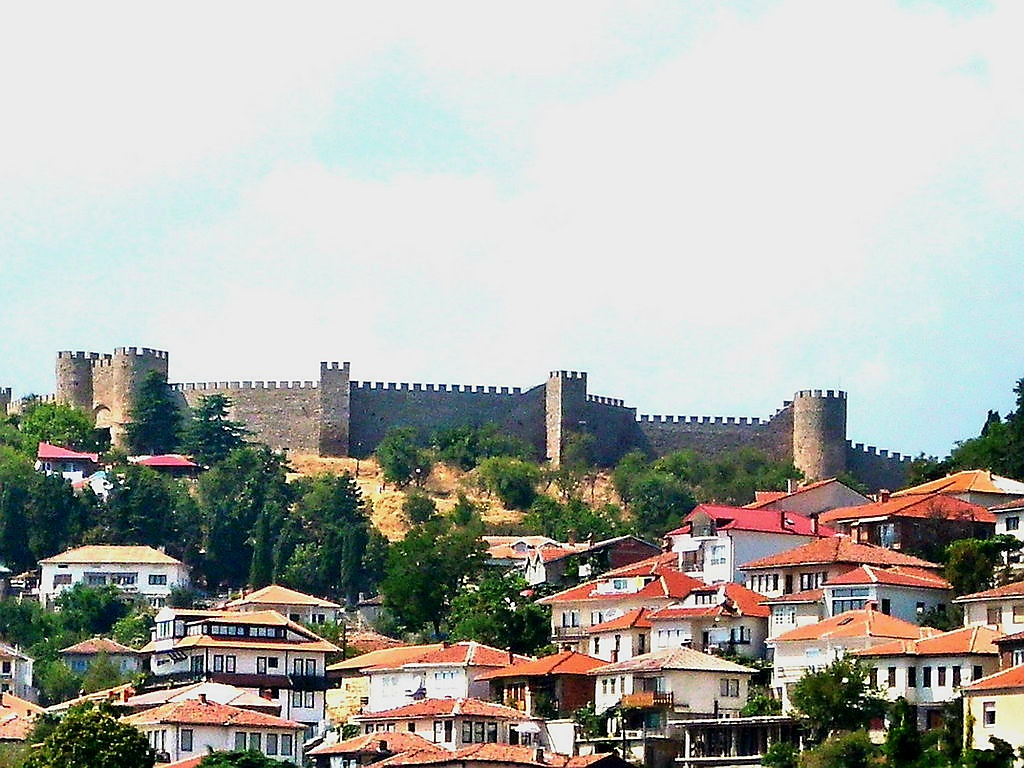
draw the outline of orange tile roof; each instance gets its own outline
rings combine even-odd
[[[24,717],[32,717],[41,714],[45,711],[43,707],[5,691],[0,698],[0,719],[12,713]]]
[[[840,535],[810,542],[785,552],[749,562],[740,566],[742,570],[793,565],[808,565],[838,563],[863,564],[886,566],[898,565],[915,567],[939,571],[941,566],[927,561],[878,546],[853,542],[849,537]]]
[[[104,653],[109,654],[127,654],[136,655],[138,651],[108,638],[98,637],[94,637],[65,648],[58,651],[62,654],[79,654],[84,655]]]
[[[535,747],[490,743],[485,743],[468,746],[452,752],[435,748],[404,752],[373,764],[382,768],[394,766],[447,765],[457,766],[475,763],[498,764],[506,764],[512,766],[545,766],[545,768],[588,768],[606,762],[616,765],[624,764],[614,753],[605,753],[574,757],[544,751],[542,760],[538,762]]]
[[[1024,484],[1019,481],[993,474],[990,470],[963,470],[940,479],[931,481],[895,492],[892,496],[902,496],[933,493],[987,493],[1007,495],[1024,495]]]
[[[255,711],[229,705],[195,699],[190,699],[182,701],[169,703],[122,718],[123,722],[136,726],[164,724],[183,724],[252,727],[295,730],[305,727],[301,723]]]
[[[506,678],[557,675],[582,675],[594,668],[607,662],[588,655],[571,651],[564,651],[559,653],[547,656],[531,661],[525,661],[477,676],[475,680],[488,680]]]
[[[443,647],[441,643],[428,645],[404,646],[373,651],[327,666],[328,671],[334,671],[380,669],[391,669],[400,667],[404,664],[423,657]]]
[[[969,602],[996,598],[1013,597],[1024,597],[1024,581],[1017,581],[990,589],[957,597],[953,601],[954,603]]]
[[[985,691],[1012,690],[1024,688],[1024,665],[1017,665],[982,678],[962,688],[965,693],[972,693]]]
[[[879,583],[894,586],[903,586],[930,589],[949,590],[953,587],[948,581],[935,573],[914,568],[903,568],[899,566],[884,568],[868,565],[862,565],[827,581],[825,586],[846,585],[858,585]]]
[[[918,626],[870,608],[851,610],[814,624],[795,628],[778,636],[774,642],[872,637],[898,639],[918,639],[937,634],[937,630]]]
[[[522,721],[531,719],[523,711],[473,698],[427,699],[384,711],[367,713],[355,716],[351,719],[358,722],[388,719],[413,719],[425,717],[466,716]]]
[[[417,659],[407,662],[403,666],[463,665],[468,666],[491,667],[505,667],[517,661],[529,661],[531,658],[495,648],[473,641],[463,641],[439,648]]]
[[[623,661],[606,664],[591,671],[590,675],[599,676],[629,672],[653,672],[665,670],[704,671],[736,673],[753,673],[755,670],[717,656],[686,647],[677,647],[642,654]]]
[[[650,610],[646,608],[639,608],[629,611],[618,617],[592,626],[586,630],[590,633],[598,633],[608,631],[636,628],[651,628],[650,621],[646,618]]]
[[[381,650],[408,646],[409,644],[401,640],[392,638],[372,630],[360,630],[348,632],[346,640],[348,646],[362,653],[366,653]]]
[[[700,515],[704,515],[716,521],[716,530],[738,530],[785,535],[816,536],[824,537],[834,535],[836,531],[826,526],[819,526],[815,532],[815,524],[810,517],[791,511],[763,510],[748,507],[737,507],[709,504],[701,504],[688,514],[682,526],[672,531],[667,535],[683,535],[691,532],[693,520]]]
[[[384,751],[392,753],[400,753],[415,750],[432,750],[451,755],[449,751],[418,735],[402,731],[380,732],[362,735],[336,743],[323,745],[311,750],[307,754],[313,756],[340,755],[379,754],[381,742],[386,745]]]
[[[183,760],[166,764],[162,764],[162,768],[197,768],[207,756],[203,755],[198,757],[187,758]]]
[[[87,545],[68,550],[57,555],[40,560],[39,563],[76,564],[89,564],[93,563],[110,564],[122,563],[127,564],[163,564],[182,565],[180,561],[154,548],[147,546]]]
[[[820,520],[827,523],[843,522],[866,518],[887,517],[895,517],[977,522],[995,524],[996,517],[985,507],[967,502],[952,496],[934,493],[930,494],[892,497],[885,501],[881,501],[849,507],[838,508],[821,513]]]
[[[546,605],[578,601],[598,601],[611,602],[628,599],[648,599],[683,598],[695,589],[706,586],[703,582],[678,571],[660,567],[654,579],[636,592],[598,592],[598,586],[608,582],[612,577],[611,573],[604,574],[601,578],[590,581],[536,601]],[[616,574],[616,578],[626,578],[630,576],[649,575],[646,571],[640,574]],[[672,556],[674,562],[677,556],[674,552]]]
[[[232,608],[247,605],[273,605],[306,606],[337,609],[342,608],[339,604],[278,585],[273,584],[250,593],[227,603],[226,607]]]
[[[950,656],[971,654],[980,655],[998,655],[998,650],[994,641],[1001,636],[1000,632],[985,626],[971,626],[920,639],[901,639],[853,652],[855,655],[867,657],[890,656]]]
[[[726,583],[725,588],[725,595],[739,611],[743,615],[766,618],[770,615],[770,611],[761,604],[765,597],[739,583]]]

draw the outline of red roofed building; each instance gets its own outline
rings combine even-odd
[[[44,712],[43,708],[31,702],[6,692],[0,695],[0,742],[26,741],[34,726],[34,722],[37,717]]]
[[[152,469],[158,472],[174,477],[196,477],[203,471],[203,467],[182,454],[163,454],[161,455],[151,455],[128,457],[129,462]]]
[[[893,493],[892,497],[899,497],[940,493],[989,508],[1010,502],[1024,500],[1024,482],[993,474],[990,470],[964,470],[940,479],[931,481]]]
[[[941,566],[918,558],[878,546],[856,543],[846,536],[840,535],[816,540],[784,552],[745,563],[740,568],[746,575],[746,586],[756,592],[772,598],[820,588],[829,580],[838,577],[863,564],[881,567],[901,566],[936,573],[941,572]]]
[[[789,690],[809,670],[825,667],[834,660],[852,651],[870,648],[894,640],[915,640],[939,634],[938,630],[922,627],[882,613],[870,605],[865,609],[848,611],[817,623],[795,628],[768,641],[768,646],[774,648],[772,685],[777,697],[781,698],[784,712],[790,707]]]
[[[1024,581],[1019,581],[986,590],[954,598],[953,603],[961,606],[964,612],[964,626],[981,625],[991,626],[1008,635],[1024,632]]]
[[[300,764],[303,724],[264,713],[213,702],[204,697],[166,704],[125,717],[123,721],[141,730],[164,763],[204,755],[211,751],[254,750],[278,760]]]
[[[556,586],[577,583],[582,579],[591,578],[605,572],[645,560],[659,554],[661,550],[658,546],[632,535],[625,535],[601,541],[561,545],[557,547],[539,548],[529,553],[525,564],[525,578],[530,585],[547,584]]]
[[[352,718],[351,722],[359,726],[364,734],[381,733],[390,731],[412,733],[451,750],[472,744],[491,743],[510,744],[535,743],[535,737],[541,730],[541,723],[518,709],[473,698],[429,698],[392,709],[365,713]],[[520,724],[531,723],[533,727],[520,729]]]
[[[449,755],[449,751],[414,733],[398,731],[386,731],[361,735],[338,742],[324,744],[309,751],[307,757],[312,758],[315,768],[357,768],[386,759],[395,755],[415,751],[433,751]]]
[[[939,551],[954,540],[965,538],[989,538],[994,534],[996,517],[984,507],[944,494],[913,495],[893,497],[883,493],[877,502],[832,510],[821,515],[821,522],[829,524],[858,543],[871,544],[905,552],[925,553]]]
[[[81,674],[85,672],[98,657],[105,656],[118,670],[122,674],[128,674],[138,671],[142,666],[142,661],[139,653],[135,650],[108,638],[94,637],[63,649],[59,652],[73,672]]]
[[[749,658],[763,658],[768,630],[769,609],[761,603],[764,597],[738,584],[729,583],[702,587],[694,590],[683,600],[650,612],[646,617],[652,628],[652,650],[656,651],[671,648],[688,647],[705,652],[725,651]]]
[[[944,706],[958,697],[961,686],[996,672],[999,666],[998,651],[994,641],[1001,636],[995,629],[981,626],[963,628],[926,638],[895,640],[853,653],[870,666],[872,684],[892,700],[902,697],[918,710],[918,727],[922,730],[941,726]]]
[[[963,687],[965,748],[988,749],[992,747],[991,738],[1001,739],[1016,747],[1021,744],[1021,725],[1024,721],[1024,665],[1017,665],[983,678]]]
[[[67,449],[44,442],[40,442],[37,448],[37,455],[36,470],[49,474],[59,474],[66,479],[74,481],[80,481],[87,475],[99,468],[99,456],[95,453],[80,452]]]
[[[394,766],[431,766],[435,768],[511,768],[627,768],[631,765],[614,752],[587,755],[571,756],[531,747],[496,744],[478,744],[452,752],[433,750],[415,750],[401,753],[378,764],[383,768]]]
[[[594,701],[594,679],[586,674],[606,662],[601,659],[571,651],[565,651],[531,661],[523,661],[495,671],[482,674],[477,679],[490,682],[492,699],[536,717],[570,717],[577,709]]]
[[[750,509],[791,511],[809,516],[837,508],[867,503],[871,500],[833,477],[804,485],[800,485],[786,492],[757,492],[755,501],[744,506]]]
[[[681,570],[709,583],[728,582],[742,583],[743,576],[739,568],[742,563],[782,552],[819,538],[833,535],[833,529],[819,526],[818,520],[794,512],[701,504],[686,517],[682,526],[668,534],[673,551],[679,553]]]

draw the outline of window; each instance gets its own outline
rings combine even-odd
[[[986,623],[990,625],[999,625],[1001,622],[1001,607],[989,607],[986,612]]]
[[[235,751],[246,751],[246,734],[242,732],[236,732],[235,737]]]
[[[907,668],[907,687],[916,687],[916,676],[917,668],[912,666]]]
[[[71,574],[55,574],[53,580],[54,586],[69,585],[72,583],[72,578]]]
[[[972,680],[976,680],[980,679],[983,675],[982,665],[974,665],[973,668]]]
[[[922,687],[929,688],[932,686],[931,675],[933,669],[929,666],[925,666],[922,671]]]
[[[280,754],[283,756],[291,756],[293,753],[293,736],[290,734],[283,734],[280,738]]]
[[[167,585],[167,574],[149,574],[148,581],[149,585],[157,586],[160,585]]]
[[[189,752],[193,750],[193,729],[181,729],[179,733],[179,747],[180,751]]]
[[[946,685],[946,675],[947,669],[944,665],[937,668],[937,686],[942,687]]]
[[[1018,515],[1013,517],[1006,517],[1006,531],[1014,531],[1019,529],[1019,525],[1020,519]]]
[[[983,702],[983,723],[984,727],[993,727],[996,723],[996,710],[994,701]]]
[[[305,691],[303,695],[303,706],[306,708],[311,709],[315,707],[315,691]]]
[[[486,722],[486,741],[489,743],[497,743],[498,739],[498,724],[495,722]]]
[[[316,676],[316,659],[307,659],[305,662],[305,676]]]
[[[257,732],[249,733],[248,742],[248,749],[252,751],[261,751],[262,747],[262,734]]]
[[[278,657],[267,657],[267,665],[269,669],[278,669],[279,665],[279,661]]]
[[[720,692],[722,697],[734,698],[739,696],[739,679],[720,679]]]
[[[891,614],[891,600],[888,598],[882,598],[881,603],[881,609],[882,613],[887,615]]]
[[[889,688],[896,688],[896,673],[897,669],[894,665],[887,668],[887,684]]]
[[[266,739],[266,755],[276,755],[278,751],[278,734],[267,734]]]
[[[878,688],[878,667],[872,667],[869,672],[869,681],[872,688]]]
[[[299,708],[303,706],[303,702],[302,691],[293,690],[291,694],[291,703],[292,707]]]
[[[952,667],[952,687],[959,687],[961,684],[961,667],[958,665]]]
[[[433,741],[436,743],[441,743],[443,738],[443,725],[441,721],[433,721]]]
[[[261,656],[256,658],[256,670],[257,674],[267,674],[267,658]]]
[[[110,584],[122,586],[130,586],[136,584],[137,580],[137,573],[119,573],[117,574],[111,574],[109,580]]]
[[[468,744],[472,743],[472,721],[462,721],[462,744]]]
[[[293,675],[297,676],[301,676],[303,673],[303,659],[293,659]]]
[[[482,721],[475,721],[473,724],[473,734],[475,743],[483,743],[485,738],[485,723]]]
[[[225,671],[233,674],[236,670],[236,655],[227,655],[225,658]]]
[[[224,655],[213,655],[213,672],[224,672]]]
[[[616,591],[625,591],[628,587],[628,579],[617,578],[612,580],[612,588]]]
[[[1024,623],[1024,605],[1013,605],[1013,619],[1014,623]]]
[[[593,648],[592,652],[594,656],[598,656],[600,653],[600,638],[595,636],[592,641],[592,648]]]
[[[191,656],[191,671],[194,673],[202,673],[204,670],[204,656]]]

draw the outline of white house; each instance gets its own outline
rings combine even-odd
[[[808,484],[794,487],[785,492],[758,491],[754,502],[744,506],[749,509],[768,510],[783,510],[809,516],[839,508],[868,503],[870,499],[834,478],[830,478]]]
[[[697,716],[701,715],[736,716],[746,702],[749,682],[754,670],[719,657],[686,648],[672,648],[646,654],[624,661],[595,668],[588,673],[596,678],[595,712],[603,712],[619,704],[623,708],[648,713],[644,720],[648,727],[664,726],[670,715]]]
[[[651,648],[651,624],[648,618],[651,609],[638,608],[588,628],[590,646],[589,655],[607,662],[619,662],[649,652]]]
[[[784,552],[804,544],[833,535],[832,529],[819,526],[816,518],[810,518],[798,513],[781,510],[754,509],[708,504],[700,504],[688,515],[681,526],[668,534],[672,550],[679,553],[681,570],[708,583],[729,582],[743,583],[744,578],[739,566],[744,563]]]
[[[813,624],[795,628],[768,641],[768,646],[774,649],[772,687],[786,710],[790,707],[789,694],[791,687],[808,672],[821,669],[850,652],[865,649],[895,640],[915,640],[939,634],[937,630],[922,627],[882,613],[869,604],[865,609],[849,611]]]
[[[80,673],[86,672],[93,662],[101,656],[105,656],[116,669],[122,674],[130,674],[139,670],[142,666],[142,661],[140,655],[136,650],[108,638],[96,637],[79,642],[59,651],[65,662],[73,672]]]
[[[55,474],[60,475],[65,479],[73,481],[81,481],[99,467],[99,456],[95,453],[80,452],[67,449],[44,442],[40,442],[37,449],[37,460],[35,464],[36,470],[49,474]]]
[[[311,735],[325,715],[326,655],[341,650],[310,630],[273,611],[247,613],[226,611],[198,611],[165,608],[156,615],[152,641],[141,652],[150,654],[150,670],[158,682],[179,683],[209,680],[236,686],[261,695],[280,707],[281,716],[303,723]]]
[[[963,470],[939,479],[892,493],[892,497],[898,497],[936,493],[947,495],[988,508],[1024,499],[1024,483],[1017,480],[996,475],[988,470]]]
[[[337,623],[343,618],[344,607],[332,601],[310,595],[275,584],[267,586],[244,595],[225,604],[225,609],[246,612],[263,611],[270,610],[278,612],[293,621],[305,624]]]
[[[33,687],[33,671],[34,659],[25,654],[17,648],[0,642],[0,693],[12,693],[21,699],[36,701],[36,691]]]
[[[1024,581],[1018,581],[991,589],[955,598],[952,602],[964,609],[964,626],[983,625],[991,626],[1008,635],[1024,631]]]
[[[303,724],[264,713],[213,702],[204,697],[169,703],[123,718],[124,722],[134,726],[143,733],[158,755],[158,763],[202,757],[211,752],[239,750],[254,750],[275,759],[301,765],[301,755]]]
[[[486,672],[505,667],[528,658],[470,641],[446,645],[399,663],[385,661],[377,665],[361,668],[362,674],[369,678],[368,700],[363,712],[370,713],[393,709],[424,699],[486,698],[489,692],[489,682],[476,680],[478,676]],[[400,658],[400,654],[389,654]]]
[[[173,587],[187,587],[189,583],[188,567],[180,561],[152,547],[141,546],[85,545],[40,561],[39,598],[44,607],[52,607],[59,594],[77,584],[92,586],[115,585],[128,594],[137,594],[147,599],[151,606],[162,608]]]
[[[917,708],[919,730],[930,729],[941,725],[944,706],[958,696],[961,688],[999,670],[999,655],[994,640],[1001,635],[995,630],[984,626],[972,626],[916,640],[896,640],[852,653],[870,666],[870,682],[891,700],[902,697]]]
[[[768,630],[769,609],[762,604],[763,597],[734,582],[698,588],[680,602],[649,612],[647,619],[651,626],[652,650],[688,647],[704,652],[725,651],[749,658],[763,658]]]

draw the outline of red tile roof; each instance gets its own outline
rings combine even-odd
[[[517,661],[527,661],[532,659],[525,656],[514,654],[473,641],[464,641],[441,647],[416,659],[407,662],[402,666],[437,665],[457,665],[487,667],[505,667]]]
[[[371,630],[349,632],[346,639],[348,646],[364,654],[369,652],[400,647],[405,647],[409,644],[404,641],[392,638]]]
[[[78,452],[44,442],[40,442],[37,449],[37,458],[41,460],[86,460],[94,463],[98,463],[99,457],[97,453]]]
[[[253,727],[296,730],[304,727],[301,723],[255,711],[218,703],[193,699],[188,699],[177,702],[172,702],[122,718],[124,722],[137,726],[159,724],[185,724],[223,726]]]
[[[953,601],[954,603],[969,602],[996,598],[1013,597],[1024,597],[1024,581],[1017,581],[990,589],[957,597]]]
[[[970,654],[981,655],[998,655],[998,650],[994,641],[1001,636],[1000,632],[985,626],[971,626],[925,638],[917,639],[902,639],[854,652],[855,655],[867,657],[890,656],[953,656]]]
[[[808,565],[838,563],[865,564],[883,566],[908,566],[938,571],[942,566],[927,561],[878,546],[853,542],[849,537],[840,535],[810,542],[785,552],[749,562],[740,566],[742,570],[793,565]]]
[[[317,756],[332,755],[379,754],[382,742],[385,746],[384,751],[392,753],[399,753],[414,750],[435,750],[450,753],[426,739],[413,733],[400,731],[365,734],[333,744],[326,744],[312,750],[307,754]]]
[[[933,493],[987,493],[1007,495],[1024,495],[1024,484],[1019,481],[996,475],[988,470],[964,470],[940,479],[931,481],[893,493],[892,496],[902,496]]]
[[[400,667],[404,664],[421,658],[443,647],[439,642],[438,644],[405,646],[376,650],[327,666],[328,671],[342,671],[349,670],[353,671],[379,669],[392,669]]]
[[[95,637],[65,648],[58,651],[63,654],[75,654],[86,655],[103,653],[110,654],[127,654],[134,655],[138,653],[136,650],[108,638],[99,637]]]
[[[598,666],[605,664],[606,662],[588,655],[571,651],[565,651],[540,658],[533,661],[522,662],[477,676],[475,680],[487,680],[518,677],[527,677],[557,675],[581,675]]]
[[[244,595],[227,603],[225,607],[229,609],[250,605],[278,605],[315,607],[333,609],[339,609],[343,607],[332,601],[310,595],[276,584],[272,584]]]
[[[670,532],[669,535],[684,535],[691,532],[693,520],[703,514],[713,519],[717,530],[739,530],[787,535],[818,536],[824,537],[834,535],[835,531],[825,526],[819,526],[819,530],[815,534],[813,521],[804,515],[793,512],[785,512],[708,504],[700,504],[686,517],[682,526]]]
[[[963,691],[969,693],[1000,690],[1011,690],[1024,688],[1024,665],[1018,665],[982,678],[971,684],[963,687]]]
[[[887,500],[850,507],[839,508],[821,513],[820,520],[829,523],[855,520],[865,518],[894,517],[959,521],[969,521],[994,524],[996,519],[994,515],[982,506],[964,501],[955,497],[936,493],[934,494],[891,497]]]
[[[952,585],[945,579],[935,573],[915,568],[906,568],[898,566],[884,568],[868,565],[863,565],[827,581],[825,586],[846,585],[883,584],[895,586],[902,586],[931,589],[948,590],[952,589]]]
[[[848,638],[865,638],[870,637],[900,639],[918,639],[937,634],[937,630],[921,627],[869,608],[848,611],[814,624],[795,628],[778,636],[775,642]]]
[[[387,710],[376,712],[369,712],[352,717],[353,721],[375,721],[385,719],[413,719],[427,717],[466,716],[522,721],[531,719],[520,710],[472,698],[427,699]]]
[[[665,566],[659,566],[654,579],[636,592],[603,592],[598,590],[599,585],[607,583],[613,578],[625,578],[651,575],[649,564],[639,573],[620,573],[623,569],[605,574],[602,577],[538,600],[542,604],[555,604],[567,602],[596,600],[610,602],[622,599],[657,599],[672,598],[681,599],[695,589],[706,585],[700,581],[676,570],[672,570]],[[669,552],[673,564],[677,559],[678,555]]]
[[[193,468],[198,468],[200,466],[181,454],[166,454],[162,455],[147,456],[134,459],[133,463],[143,466],[154,467]]]
[[[744,506],[749,509],[759,509],[770,505],[785,498],[791,498],[832,483],[839,483],[838,479],[833,477],[802,485],[792,492],[780,491],[755,491],[755,501]]]
[[[589,627],[587,631],[590,633],[598,633],[602,632],[634,628],[645,628],[649,629],[651,625],[647,617],[650,609],[644,608],[638,608],[633,610],[629,611],[618,617]]]
[[[405,752],[375,763],[382,768],[393,766],[448,765],[457,766],[475,763],[502,764],[513,766],[543,766],[547,768],[598,768],[603,762],[613,766],[627,765],[614,753],[605,753],[582,756],[570,756],[547,752],[543,752],[543,760],[538,762],[535,747],[490,743],[486,743],[465,747],[454,752],[446,750],[428,749]]]

